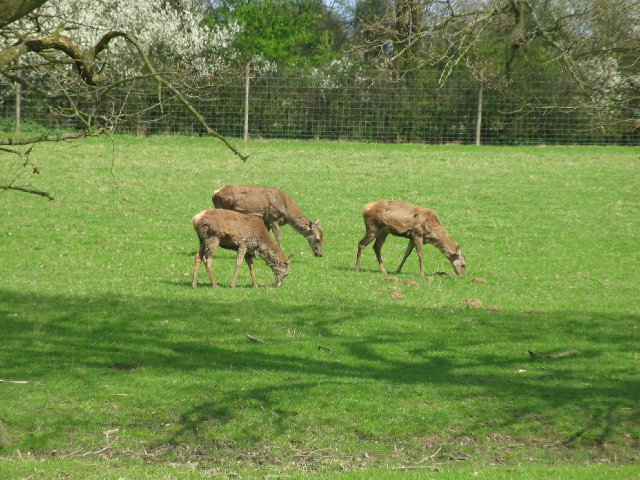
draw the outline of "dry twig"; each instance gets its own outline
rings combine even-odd
[[[251,341],[258,343],[264,344],[268,344],[268,342],[248,333],[244,335]]]
[[[17,384],[29,384],[42,385],[43,383],[44,382],[38,381],[17,380],[10,380],[0,379],[0,383]]]
[[[532,350],[528,350],[529,353],[532,359],[557,359],[571,357],[577,355],[577,351],[573,349],[569,349],[565,351],[557,354],[548,355],[539,353]]]

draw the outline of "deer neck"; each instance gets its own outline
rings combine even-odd
[[[304,236],[310,235],[312,228],[311,221],[307,218],[299,207],[289,197],[285,196],[283,203],[280,207],[280,213],[284,216],[286,223],[290,225],[299,233]]]
[[[433,240],[433,244],[449,259],[457,254],[458,246],[448,235],[443,229],[438,236]]]
[[[278,247],[273,246],[276,248],[263,247],[259,248],[256,252],[259,256],[263,258],[268,265],[272,267],[275,265],[284,264],[284,256]]]
[[[311,235],[312,231],[312,221],[302,214],[298,215],[287,215],[287,223],[299,233],[305,237]]]

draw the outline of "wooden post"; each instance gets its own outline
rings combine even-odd
[[[249,126],[249,99],[250,77],[250,63],[248,63],[246,67],[245,85],[244,108],[244,128],[243,139],[245,142],[248,140]]]
[[[475,145],[477,146],[481,145],[481,134],[482,118],[483,96],[483,92],[484,82],[480,81],[478,94],[477,115],[476,122]]]
[[[15,93],[15,134],[20,136],[21,132],[21,84],[17,82]],[[20,62],[20,60],[17,61]]]

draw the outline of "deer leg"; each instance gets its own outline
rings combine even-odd
[[[193,278],[192,282],[192,286],[193,288],[197,288],[198,279],[198,275],[202,259],[205,253],[205,249],[204,244],[201,243],[199,250],[195,255],[195,262]]]
[[[381,270],[383,274],[386,274],[387,272],[384,266],[383,261],[381,255],[381,250],[384,243],[388,235],[388,232],[383,232],[377,237],[373,247],[378,262]]]
[[[281,248],[283,248],[282,245],[282,237],[278,222],[274,222],[270,225],[276,240],[277,245]]]
[[[236,259],[236,266],[231,283],[231,288],[235,288],[237,279],[240,269],[245,257],[247,249],[245,246],[239,246]]]
[[[358,249],[356,263],[354,269],[355,272],[359,272],[362,253],[366,247],[376,236],[376,232],[373,230],[367,230],[365,236],[359,241],[358,245]]]
[[[253,264],[254,256],[252,255],[246,254],[245,259],[248,265],[251,277],[252,283],[254,288],[257,288],[257,284],[256,277]]]
[[[405,262],[410,255],[414,247],[414,245],[413,240],[410,240],[403,258],[396,271],[396,273],[400,273],[405,263]]]
[[[211,283],[213,287],[217,288],[218,285],[212,270],[212,259],[219,245],[220,241],[218,237],[213,237],[211,241],[207,246],[206,252],[204,257],[207,274]]]
[[[422,237],[415,237],[411,239],[413,240],[412,241],[415,246],[418,256],[419,260],[419,273],[422,277],[424,274],[424,262],[423,245],[423,241]]]

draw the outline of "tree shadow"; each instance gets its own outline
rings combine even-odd
[[[513,398],[513,411],[499,420],[502,428],[517,424],[522,416],[543,406],[547,414],[578,406],[595,409],[588,422],[578,425],[571,443],[585,437],[604,438],[610,433],[618,411],[632,409],[636,417],[640,387],[632,365],[618,363],[608,378],[594,378],[590,366],[606,364],[611,357],[636,355],[638,340],[625,326],[638,325],[639,316],[593,312],[554,311],[533,316],[525,312],[472,309],[426,309],[415,306],[399,306],[374,300],[357,304],[324,302],[305,305],[290,305],[263,297],[244,302],[224,297],[208,297],[205,303],[196,294],[180,299],[116,296],[84,297],[19,293],[2,290],[0,359],[5,359],[4,378],[45,380],[70,365],[87,369],[113,369],[116,364],[134,365],[167,376],[198,371],[249,373],[265,372],[294,380],[278,384],[250,386],[242,391],[219,392],[214,399],[181,406],[180,424],[160,442],[178,443],[195,434],[203,423],[212,419],[224,423],[238,418],[237,405],[239,397],[276,413],[284,409],[277,399],[284,391],[311,393],[319,384],[308,379],[321,379],[324,385],[363,384],[374,393],[381,386],[450,388],[452,402],[464,402],[471,395],[483,395],[501,400]],[[528,357],[527,347],[560,349],[579,347],[579,357],[536,362]],[[271,315],[249,326],[234,324],[230,318],[253,318],[257,310]],[[429,328],[406,331],[397,329],[408,318],[427,322]],[[266,344],[251,343],[244,336],[248,328],[255,328]],[[292,341],[284,331],[299,329],[308,333],[302,341]],[[286,430],[288,423],[283,420],[279,428]],[[530,369],[528,376],[516,373]],[[415,339],[419,331],[425,338]],[[255,435],[247,431],[247,440]],[[175,286],[191,286],[179,282]]]

